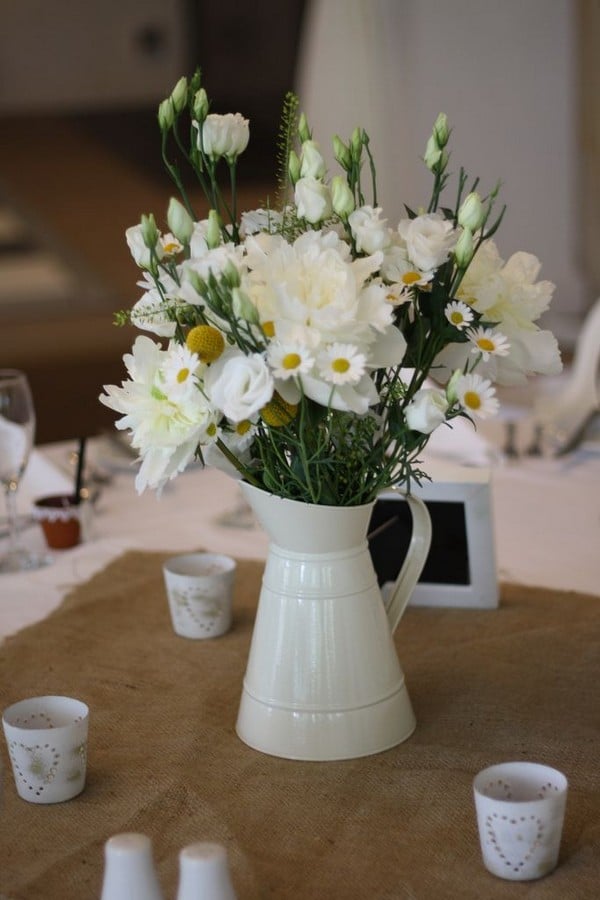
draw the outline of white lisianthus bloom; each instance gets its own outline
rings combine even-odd
[[[234,423],[251,419],[272,397],[274,390],[274,380],[262,355],[256,354],[246,355],[236,347],[232,347],[221,355],[218,360],[209,367],[204,378],[205,390],[213,406],[221,410],[226,417]]]
[[[345,412],[352,412],[362,415],[366,414],[371,406],[379,400],[377,391],[370,375],[366,374],[355,384],[341,384],[335,385],[320,378],[316,378],[309,375],[302,378],[302,386],[305,394],[316,402],[325,407]],[[287,400],[290,398],[282,393],[283,398]]]
[[[242,258],[243,248],[230,243],[221,245],[213,249],[207,249],[204,254],[185,260],[178,269],[180,280],[179,295],[192,305],[204,305],[204,299],[197,291],[195,285],[198,277],[206,283],[211,273],[218,279],[231,265],[241,273],[243,271]]]
[[[294,198],[298,217],[305,220],[311,224],[318,224],[331,216],[333,211],[331,195],[328,185],[311,176],[307,176],[299,179],[296,184]]]
[[[199,129],[198,144],[199,149],[212,159],[225,158],[230,163],[246,149],[249,139],[249,122],[239,113],[231,114],[209,114],[200,126],[196,122],[192,123]]]
[[[450,253],[454,248],[459,236],[458,232],[453,228],[452,223],[436,212],[399,221],[398,232],[405,242],[409,259],[421,271],[426,272],[436,269],[447,260]]]
[[[132,447],[139,452],[142,463],[136,479],[136,488],[140,493],[147,487],[161,489],[167,481],[185,469],[194,456],[209,422],[214,420],[216,414],[192,378],[184,390],[171,391],[163,372],[171,367],[171,349],[166,351],[148,337],[140,336],[135,340],[132,353],[123,357],[130,378],[119,387],[113,385],[105,386],[105,394],[99,398],[102,403],[123,416],[116,424],[118,429],[131,431]]]
[[[482,419],[495,415],[499,407],[499,403],[490,380],[484,378],[477,374],[472,373],[458,377],[455,384],[455,390],[458,401],[463,409],[469,414]]]
[[[389,283],[397,283],[406,295],[410,295],[410,289],[415,286],[424,287],[434,278],[434,270],[425,272],[415,267],[414,263],[409,259],[406,247],[394,242],[383,250],[383,259],[380,271],[383,278]]]
[[[322,179],[326,173],[326,165],[323,157],[316,142],[312,140],[307,140],[302,144],[301,155],[300,178],[309,176],[318,179]]]
[[[416,392],[412,400],[405,409],[405,417],[408,427],[412,430],[425,434],[430,434],[440,425],[445,422],[448,409],[448,402],[444,393],[438,389],[432,388],[423,388]]]
[[[144,293],[133,307],[131,313],[131,322],[138,328],[152,333],[162,337],[172,338],[175,333],[175,324],[170,318],[168,312],[169,308],[175,308],[180,301],[178,285],[172,277],[163,273],[161,277],[163,295],[158,289],[149,273],[145,271],[144,279],[138,282],[138,286],[144,288]]]
[[[267,209],[259,208],[251,211],[243,212],[241,216],[241,223],[240,232],[243,237],[263,232],[272,233],[281,224],[282,218],[282,214],[278,211]]]
[[[143,233],[143,226],[140,224],[127,228],[125,233],[128,246],[134,260],[139,267],[146,269],[150,267],[151,259],[151,252],[144,242]],[[160,260],[164,254],[164,252],[159,239],[155,247],[156,257]]]
[[[370,254],[383,250],[392,242],[386,219],[382,218],[382,209],[369,206],[363,206],[353,211],[348,217],[348,222],[358,251]]]
[[[175,323],[170,320],[158,289],[153,289],[147,291],[133,307],[130,315],[131,323],[141,330],[147,331],[161,337],[173,338],[175,331]]]

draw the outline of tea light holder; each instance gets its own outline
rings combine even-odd
[[[481,849],[484,865],[493,875],[510,880],[531,880],[543,877],[555,869],[558,859],[566,804],[568,785],[566,777],[556,769],[541,764],[529,762],[508,762],[489,767],[478,774],[473,783],[474,796]]]

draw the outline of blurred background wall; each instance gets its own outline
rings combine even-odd
[[[463,165],[471,176],[480,176],[484,194],[502,180],[501,200],[508,208],[497,242],[505,258],[519,249],[535,253],[543,263],[541,277],[556,283],[555,301],[546,322],[567,344],[576,336],[582,316],[590,303],[590,267],[582,240],[582,152],[580,119],[582,79],[579,66],[581,9],[574,0],[445,0],[319,0],[311,4],[306,21],[304,50],[298,80],[305,107],[317,134],[336,132],[347,138],[355,125],[362,124],[369,133],[378,164],[381,199],[392,220],[402,215],[404,201],[413,207],[428,204],[432,177],[420,160],[437,114],[444,110],[452,127],[450,172]]]
[[[37,398],[40,441],[93,432],[109,424],[96,399],[102,384],[122,379],[121,354],[129,348],[133,333],[112,327],[112,312],[137,300],[137,272],[125,245],[124,230],[152,210],[160,220],[172,190],[160,161],[156,108],[178,78],[200,65],[216,111],[241,111],[251,119],[252,140],[239,168],[246,207],[262,202],[273,189],[274,145],[282,97],[294,85],[324,150],[335,132],[346,138],[358,123],[368,130],[378,163],[380,198],[391,220],[402,214],[402,203],[417,205],[427,201],[431,177],[420,160],[436,113],[446,111],[453,127],[452,162],[479,176],[484,191],[501,179],[508,212],[497,242],[504,257],[521,248],[537,254],[543,263],[541,276],[557,283],[552,315],[546,323],[569,351],[588,308],[600,289],[598,263],[600,184],[598,172],[598,78],[600,0],[309,0],[257,0],[252,4],[193,0],[91,0],[76,5],[70,0],[0,0],[0,366],[16,365],[29,371]]]

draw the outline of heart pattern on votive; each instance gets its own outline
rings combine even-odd
[[[15,773],[26,788],[37,796],[41,795],[45,787],[55,779],[60,761],[60,752],[50,744],[28,746],[19,742],[11,741],[8,746]]]
[[[213,630],[219,617],[221,616],[222,611],[218,601],[213,598],[178,592],[175,596],[176,603],[180,614],[189,616],[194,623],[207,631]]]
[[[533,858],[541,844],[544,836],[544,825],[541,819],[535,815],[513,817],[492,813],[486,816],[485,822],[487,837],[489,842],[506,867],[516,873],[520,872]],[[505,841],[507,831],[510,832],[510,849],[504,846],[497,832],[502,831]],[[517,855],[516,850],[517,843],[523,851]]]

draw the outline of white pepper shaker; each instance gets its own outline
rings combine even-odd
[[[180,866],[179,885],[176,900],[236,900],[236,896],[230,875],[226,848],[218,843],[201,842],[187,846],[180,852],[179,861]]]
[[[123,833],[112,837],[105,843],[105,866],[101,900],[164,900],[153,861],[151,840],[148,836],[137,833]]]

